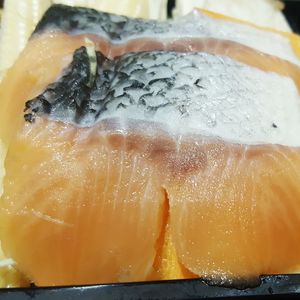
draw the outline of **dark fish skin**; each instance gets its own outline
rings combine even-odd
[[[97,68],[93,84],[89,87],[90,73],[89,58],[85,46],[75,50],[72,63],[64,70],[59,80],[49,85],[44,92],[35,98],[26,102],[24,119],[29,122],[34,122],[36,116],[46,115],[51,119],[71,123],[83,127],[90,127],[100,120],[123,112],[130,118],[132,110],[139,113],[142,118],[151,120],[157,112],[165,109],[177,115],[178,119],[188,117],[190,108],[193,111],[201,99],[207,98],[206,94],[212,87],[209,80],[203,83],[205,76],[204,70],[209,65],[223,65],[224,70],[236,63],[230,60],[225,62],[214,56],[204,53],[196,53],[190,52],[186,53],[158,51],[134,53],[128,53],[112,60],[107,58],[99,52],[96,53],[97,59]]]
[[[168,106],[176,106],[178,101],[175,96],[167,98],[167,92],[186,89],[185,85],[178,87],[174,86],[177,73],[172,70],[172,66],[178,59],[182,61],[187,56],[201,56],[201,54],[192,53],[188,54],[183,53],[158,51],[152,52],[130,53],[124,55],[111,61],[98,51],[97,54],[97,67],[96,76],[91,87],[89,87],[90,70],[89,59],[85,46],[75,50],[72,63],[64,70],[63,74],[59,80],[49,85],[43,93],[35,98],[26,102],[24,119],[29,122],[34,122],[35,115],[49,115],[50,119],[73,123],[82,126],[91,126],[101,117],[103,113],[116,110],[124,110],[130,106],[137,106],[146,114],[152,115],[159,109]],[[202,79],[198,78],[195,83],[195,89],[201,89],[199,83]],[[177,108],[182,115],[185,111],[183,103]],[[159,72],[159,67],[163,68],[163,73]]]
[[[89,35],[97,41],[97,37],[105,40],[111,45],[123,45],[127,46],[131,41],[137,41],[136,47],[146,42],[153,44],[152,48],[158,50],[164,47],[165,43],[171,42],[176,44],[184,39],[188,39],[184,46],[184,51],[190,51],[189,44],[193,41],[190,39],[196,39],[201,43],[205,39],[214,39],[220,41],[234,42],[254,49],[266,54],[272,55],[289,61],[299,65],[299,59],[295,54],[290,44],[289,38],[275,33],[257,29],[249,25],[242,24],[238,24],[234,22],[218,20],[208,16],[204,13],[196,10],[185,16],[179,17],[173,20],[162,21],[133,18],[101,12],[91,9],[80,7],[73,7],[62,5],[53,5],[46,12],[34,31],[32,38],[40,35],[44,33],[51,33],[55,32],[62,33],[73,36],[84,35]],[[209,43],[203,42],[209,49]]]
[[[121,41],[136,35],[142,35],[146,32],[150,32],[153,35],[167,32],[172,28],[177,26],[175,22],[169,21],[164,22],[152,20],[148,20],[137,18],[133,18],[102,12],[92,9],[80,7],[72,7],[58,4],[56,5],[52,5],[46,12],[41,20],[36,27],[33,35],[42,33],[50,29],[58,30],[66,33],[70,33],[77,32],[75,33],[95,34],[109,39],[110,41],[115,42]]]
[[[95,56],[89,56],[86,47],[82,46],[74,52],[73,61],[64,70],[58,80],[50,84],[40,95],[26,102],[24,120],[31,123],[38,117],[45,117],[51,120],[72,124],[78,127],[92,127],[97,123],[106,119],[119,118],[126,122],[131,119],[157,123],[193,132],[202,130],[218,136],[229,133],[228,138],[235,139],[236,124],[239,124],[239,132],[247,137],[259,130],[268,134],[276,129],[272,124],[276,118],[276,124],[280,129],[285,124],[279,112],[263,117],[268,108],[266,99],[276,99],[276,91],[272,89],[263,90],[260,86],[277,86],[279,81],[286,85],[279,77],[254,70],[227,57],[201,52],[181,52],[169,51],[131,52],[112,59],[107,58],[100,52],[96,52],[97,65],[93,75],[91,69],[90,60],[95,60]]]

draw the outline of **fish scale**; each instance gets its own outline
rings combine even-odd
[[[97,68],[96,77],[91,88],[86,85],[89,80],[89,59],[85,47],[83,47],[75,51],[73,61],[56,83],[52,83],[42,94],[33,99],[26,102],[26,109],[25,120],[32,122],[36,116],[45,115],[52,120],[68,122],[81,127],[90,127],[103,120],[117,117],[157,122],[171,127],[176,134],[176,120],[182,120],[184,125],[179,129],[183,132],[209,135],[233,141],[252,144],[264,142],[269,142],[298,145],[300,139],[295,132],[290,132],[287,128],[298,126],[300,118],[300,108],[293,104],[300,100],[298,93],[291,79],[281,77],[275,74],[254,70],[250,67],[223,56],[191,52],[187,53],[158,51],[131,53],[125,54],[112,60],[104,57],[101,53],[97,52]],[[284,86],[289,93],[288,100],[294,108],[294,114],[286,111],[279,94],[273,88],[279,85]],[[185,69],[177,69],[176,64],[185,65]],[[291,136],[289,141],[286,136],[288,132]],[[276,128],[271,124],[276,123]]]

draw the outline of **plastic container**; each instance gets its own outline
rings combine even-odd
[[[102,299],[107,300],[114,300],[118,299],[127,300],[148,300],[161,299],[165,300],[200,299],[267,299],[271,298],[284,299],[291,299],[300,298],[300,275],[297,274],[293,275],[262,276],[259,285],[255,287],[242,289],[224,287],[212,286],[199,279],[150,282],[97,285],[91,286],[65,287],[5,289],[0,289],[0,300],[25,300],[29,299],[40,300],[77,300],[81,299],[96,300]]]

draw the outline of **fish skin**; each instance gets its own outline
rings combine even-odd
[[[171,27],[168,22],[158,22],[154,20],[149,20],[137,18],[132,18],[98,11],[90,8],[74,7],[59,4],[55,4],[48,9],[41,20],[37,25],[32,35],[43,33],[51,28],[66,32],[82,32],[86,33],[96,31],[98,34],[106,37],[112,41],[121,41],[133,35],[142,34],[151,28],[152,32],[155,34],[167,31]]]
[[[212,18],[196,10],[186,16],[174,20],[162,21],[139,19],[135,19],[107,13],[99,12],[95,10],[86,8],[77,8],[60,5],[53,5],[47,11],[37,26],[32,37],[47,32],[62,32],[73,35],[88,34],[99,36],[104,38],[115,44],[125,44],[131,40],[147,38],[154,38],[158,40],[172,39],[177,40],[181,38],[212,38],[240,43],[264,53],[280,57],[300,66],[300,61],[293,49],[289,37],[276,32],[270,32],[262,30],[246,24],[239,24],[236,22],[224,21]]]
[[[238,143],[252,144],[259,143],[275,143],[291,145],[296,145],[300,144],[297,134],[290,131],[289,127],[297,127],[300,121],[300,114],[295,103],[300,99],[296,86],[291,79],[274,74],[261,71],[239,63],[229,58],[206,53],[188,52],[157,51],[133,53],[128,53],[110,60],[97,51],[97,66],[96,75],[92,87],[88,85],[90,76],[89,61],[85,47],[81,47],[75,51],[72,63],[67,67],[58,81],[50,84],[42,94],[26,102],[24,119],[33,123],[35,116],[46,116],[51,120],[66,122],[81,127],[90,127],[102,120],[113,118],[120,118],[124,120],[125,129],[127,120],[132,119],[157,122],[169,128],[170,134],[185,133],[195,133],[220,138]],[[284,94],[288,93],[289,104],[284,104],[281,99],[282,90],[278,89],[279,83],[284,89]],[[293,112],[285,111],[290,104],[295,108]],[[285,121],[288,113],[290,122]]]
[[[49,32],[32,38],[14,66],[9,70],[7,75],[1,83],[0,93],[2,109],[0,111],[0,136],[5,147],[9,144],[9,140],[14,133],[19,124],[21,119],[17,118],[13,124],[9,121],[17,115],[21,116],[24,108],[24,102],[43,92],[46,86],[56,81],[59,77],[63,69],[68,66],[72,59],[72,55],[76,49],[86,44],[84,35],[74,36],[56,32],[57,33]],[[260,53],[250,48],[240,44],[227,41],[208,39],[185,39],[177,41],[166,40],[165,43],[159,42],[153,43],[153,40],[137,40],[130,42],[126,45],[113,45],[101,38],[89,35],[88,36],[95,44],[95,49],[101,52],[107,57],[111,59],[122,55],[128,51],[133,52],[159,50],[185,52],[185,51],[204,52],[213,54],[226,56],[240,62],[267,72],[273,72],[287,77],[291,77],[297,85],[300,91],[300,69],[296,66],[286,61],[270,55]],[[55,68],[55,72],[49,72],[47,66],[51,60],[51,69]],[[15,86],[23,86],[22,93],[14,89]],[[15,99],[15,106],[10,105],[10,99]],[[31,61],[31,53],[34,53],[35,59]],[[12,125],[8,127],[4,126],[8,123]],[[186,44],[190,46],[186,50]],[[22,80],[23,75],[26,81]]]

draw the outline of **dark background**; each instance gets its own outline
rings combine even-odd
[[[285,7],[284,11],[283,11],[287,19],[291,26],[294,31],[300,33],[300,1],[298,0],[291,0],[287,1],[283,1],[285,2]],[[248,0],[250,1],[252,0]]]

